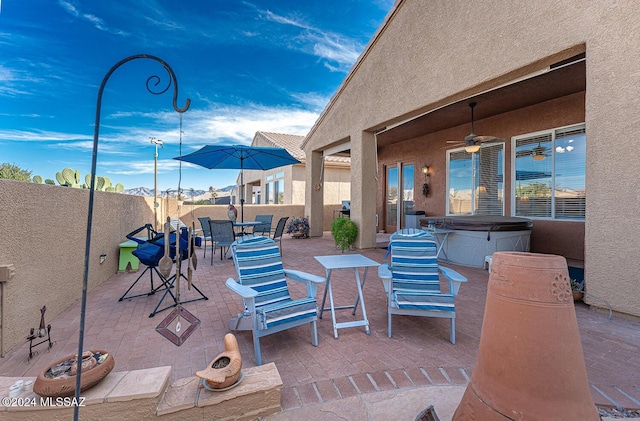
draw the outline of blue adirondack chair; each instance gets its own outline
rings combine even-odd
[[[392,337],[392,315],[404,315],[446,318],[451,319],[450,340],[455,345],[455,298],[462,282],[467,282],[466,278],[452,269],[439,266],[437,258],[437,245],[431,234],[425,231],[409,229],[396,232],[390,236],[389,251],[391,258],[390,264],[382,264],[378,269],[379,276],[384,282],[387,295],[388,319],[388,336]],[[440,274],[449,280],[449,292],[445,293],[440,290]]]
[[[232,245],[232,253],[238,276],[238,281],[230,278],[226,281],[226,286],[243,298],[244,312],[231,320],[229,326],[231,330],[252,330],[257,365],[262,365],[259,338],[304,324],[311,324],[311,341],[314,346],[318,345],[316,321],[318,310],[315,297],[318,284],[325,283],[325,278],[300,271],[284,269],[278,245],[268,237],[257,236],[240,240]],[[308,296],[296,299],[291,297],[286,278],[306,283]]]

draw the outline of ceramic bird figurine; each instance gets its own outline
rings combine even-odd
[[[225,335],[224,339],[225,351],[215,357],[206,369],[196,372],[196,376],[205,380],[213,389],[221,389],[231,386],[237,382],[241,374],[242,361],[236,337],[230,333]]]
[[[229,204],[228,209],[228,216],[231,221],[236,221],[237,217],[237,213],[238,213],[237,209],[233,204]]]

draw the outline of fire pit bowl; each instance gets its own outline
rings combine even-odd
[[[70,355],[56,361],[41,372],[36,379],[33,385],[33,391],[37,394],[44,397],[67,397],[75,395],[76,375],[71,373],[76,361],[76,355]],[[81,392],[93,387],[109,374],[115,365],[115,361],[111,353],[104,350],[92,350],[91,352],[96,360],[96,364],[89,368],[83,369],[81,377]]]

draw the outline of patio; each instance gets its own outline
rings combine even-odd
[[[376,271],[370,269],[364,289],[364,296],[372,334],[366,335],[362,326],[339,330],[339,339],[334,339],[329,312],[318,323],[319,347],[311,346],[307,325],[261,339],[263,363],[275,362],[283,382],[282,408],[285,413],[375,392],[413,390],[423,387],[464,385],[469,381],[477,356],[488,277],[487,270],[456,266],[457,270],[470,280],[461,287],[457,300],[456,345],[449,343],[449,322],[442,319],[406,317],[394,317],[394,338],[387,338],[385,295]],[[172,381],[191,377],[223,350],[223,337],[228,331],[228,320],[241,311],[241,301],[224,286],[225,279],[236,276],[232,260],[215,258],[212,267],[202,250],[198,250],[198,270],[194,271],[193,282],[209,299],[185,304],[185,308],[201,319],[202,325],[178,348],[156,332],[155,328],[167,314],[169,309],[149,318],[161,295],[144,296],[119,302],[118,298],[141,273],[118,273],[88,293],[84,348],[104,349],[113,353],[116,363],[114,371],[134,370],[162,366],[173,366]],[[609,321],[607,315],[590,310],[585,304],[578,303],[576,309],[592,396],[598,405],[640,408],[640,322],[614,316]],[[80,302],[48,322],[52,325],[51,337],[55,344],[48,352],[45,346],[37,347],[38,354],[28,362],[28,341],[15,348],[0,360],[0,375],[18,377],[35,376],[54,360],[77,352]],[[324,276],[324,270],[312,256],[336,254],[330,234],[325,233],[323,237],[300,240],[284,238],[282,243],[284,266]],[[352,302],[356,293],[352,271],[337,271],[332,276],[335,300],[339,304]],[[236,336],[243,354],[243,367],[255,366],[251,332],[237,332]],[[381,263],[386,250],[379,248],[357,251]],[[141,280],[131,293],[148,291],[149,282]],[[185,299],[197,297],[193,290],[187,291],[184,282],[180,291]],[[345,321],[352,317],[349,311],[338,311],[338,321]],[[303,294],[293,286],[293,295]],[[432,404],[438,403],[422,401],[422,407]]]

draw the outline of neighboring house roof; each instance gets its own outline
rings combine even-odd
[[[258,140],[274,147],[278,147],[286,149],[291,155],[303,163],[305,163],[306,159],[305,153],[300,146],[305,137],[303,136],[270,132],[259,131],[255,134],[252,145],[255,145]],[[324,159],[328,162],[333,162],[350,163],[350,157],[334,156],[328,156]]]

